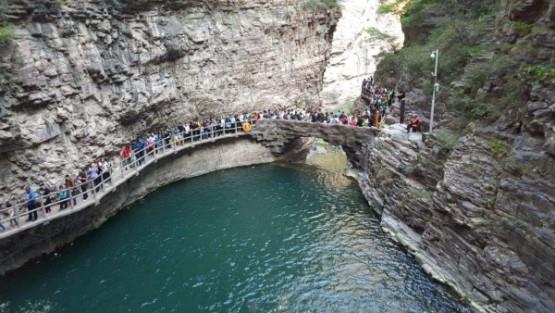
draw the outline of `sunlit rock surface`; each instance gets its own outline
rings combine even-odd
[[[307,11],[301,3],[282,0],[216,1],[75,1],[11,1],[0,7],[0,14],[14,26],[14,38],[8,45],[0,46],[0,192],[3,196],[22,191],[24,184],[45,180],[56,184],[64,174],[76,174],[76,170],[98,158],[117,152],[120,147],[148,129],[162,129],[197,118],[219,117],[224,114],[292,105],[301,99],[309,104],[319,105],[318,95],[329,55],[333,33],[339,15],[337,11]]]
[[[321,96],[326,109],[345,109],[352,106],[353,102],[360,94],[362,80],[375,72],[377,65],[385,53],[389,53],[401,48],[404,41],[404,37],[399,16],[391,14],[378,14],[378,8],[381,2],[377,0],[340,0],[342,8],[342,17],[338,23],[333,42],[331,59],[324,76],[324,88]]]

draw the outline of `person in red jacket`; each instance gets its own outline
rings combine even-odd
[[[123,165],[126,166],[129,164],[132,153],[132,150],[130,146],[128,145],[126,145],[122,150],[120,154],[120,155],[123,160]]]
[[[421,132],[421,128],[422,122],[419,117],[415,114],[414,113],[411,117],[407,126],[407,133],[409,133],[411,129],[414,131],[416,131]]]

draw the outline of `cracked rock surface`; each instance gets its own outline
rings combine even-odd
[[[318,92],[321,88],[325,68],[329,55],[338,12],[308,12],[300,3],[284,0],[264,1],[188,0],[154,1],[121,0],[117,1],[86,0],[80,1],[14,0],[0,6],[0,16],[14,26],[14,36],[10,43],[0,46],[0,195],[5,196],[22,191],[24,185],[44,180],[57,184],[64,174],[75,174],[77,168],[87,165],[96,158],[113,155],[123,145],[148,129],[162,129],[198,118],[219,117],[224,114],[292,105],[300,99],[311,105],[319,105]]]

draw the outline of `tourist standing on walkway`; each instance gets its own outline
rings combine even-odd
[[[105,181],[103,182],[107,182],[111,184],[111,162],[110,162],[105,159],[99,164],[102,174],[102,179]]]
[[[402,124],[404,123],[405,115],[405,93],[404,91],[400,91],[397,97],[400,103],[400,123]]]
[[[88,182],[86,173],[82,170],[79,173],[78,178],[83,196],[83,200],[87,200],[88,198],[87,190],[88,188]]]
[[[8,211],[10,220],[10,226],[18,226],[17,215],[17,210],[16,206],[12,206],[11,202],[9,201],[7,201],[5,206]]]
[[[99,187],[100,189],[99,182],[100,184],[99,180],[98,169],[97,165],[93,163],[90,167],[89,169],[88,176],[89,180],[93,183],[93,187],[92,185],[91,190],[95,189],[94,190],[95,192],[99,192]]]
[[[65,209],[68,207],[69,201],[69,192],[66,188],[65,190],[63,185],[60,185],[58,189],[59,190],[58,195],[58,200],[60,204],[60,211]]]
[[[130,163],[132,154],[132,150],[130,146],[128,145],[126,145],[122,150],[120,154],[120,155],[123,160],[123,164],[124,168]]]
[[[79,190],[75,187],[75,183],[73,179],[68,175],[66,175],[65,178],[65,184],[64,182],[65,187],[68,191],[68,197],[69,195],[72,199],[71,200],[73,204],[73,206],[75,206],[77,202],[77,197],[79,193]]]
[[[31,189],[31,187],[26,187],[27,208],[29,213],[28,214],[28,221],[35,221],[38,219],[38,215],[36,210],[37,196],[36,192]]]
[[[51,212],[51,207],[52,199],[50,193],[51,195],[51,191],[50,189],[46,184],[42,183],[40,187],[39,192],[42,197],[42,199],[45,211],[45,214],[47,214]]]

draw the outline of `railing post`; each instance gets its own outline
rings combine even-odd
[[[73,190],[70,188],[68,188],[66,187],[68,193],[69,205],[72,208],[74,208],[73,199]]]
[[[44,204],[44,197],[38,197],[40,200],[40,208],[44,215],[45,217],[46,215],[46,210]],[[37,221],[38,219],[38,212],[37,213]],[[38,210],[39,209],[35,209],[37,212]]]
[[[96,188],[94,181],[94,179],[90,180],[92,186],[91,187],[91,191],[93,199],[96,201],[96,195],[95,186]]]

